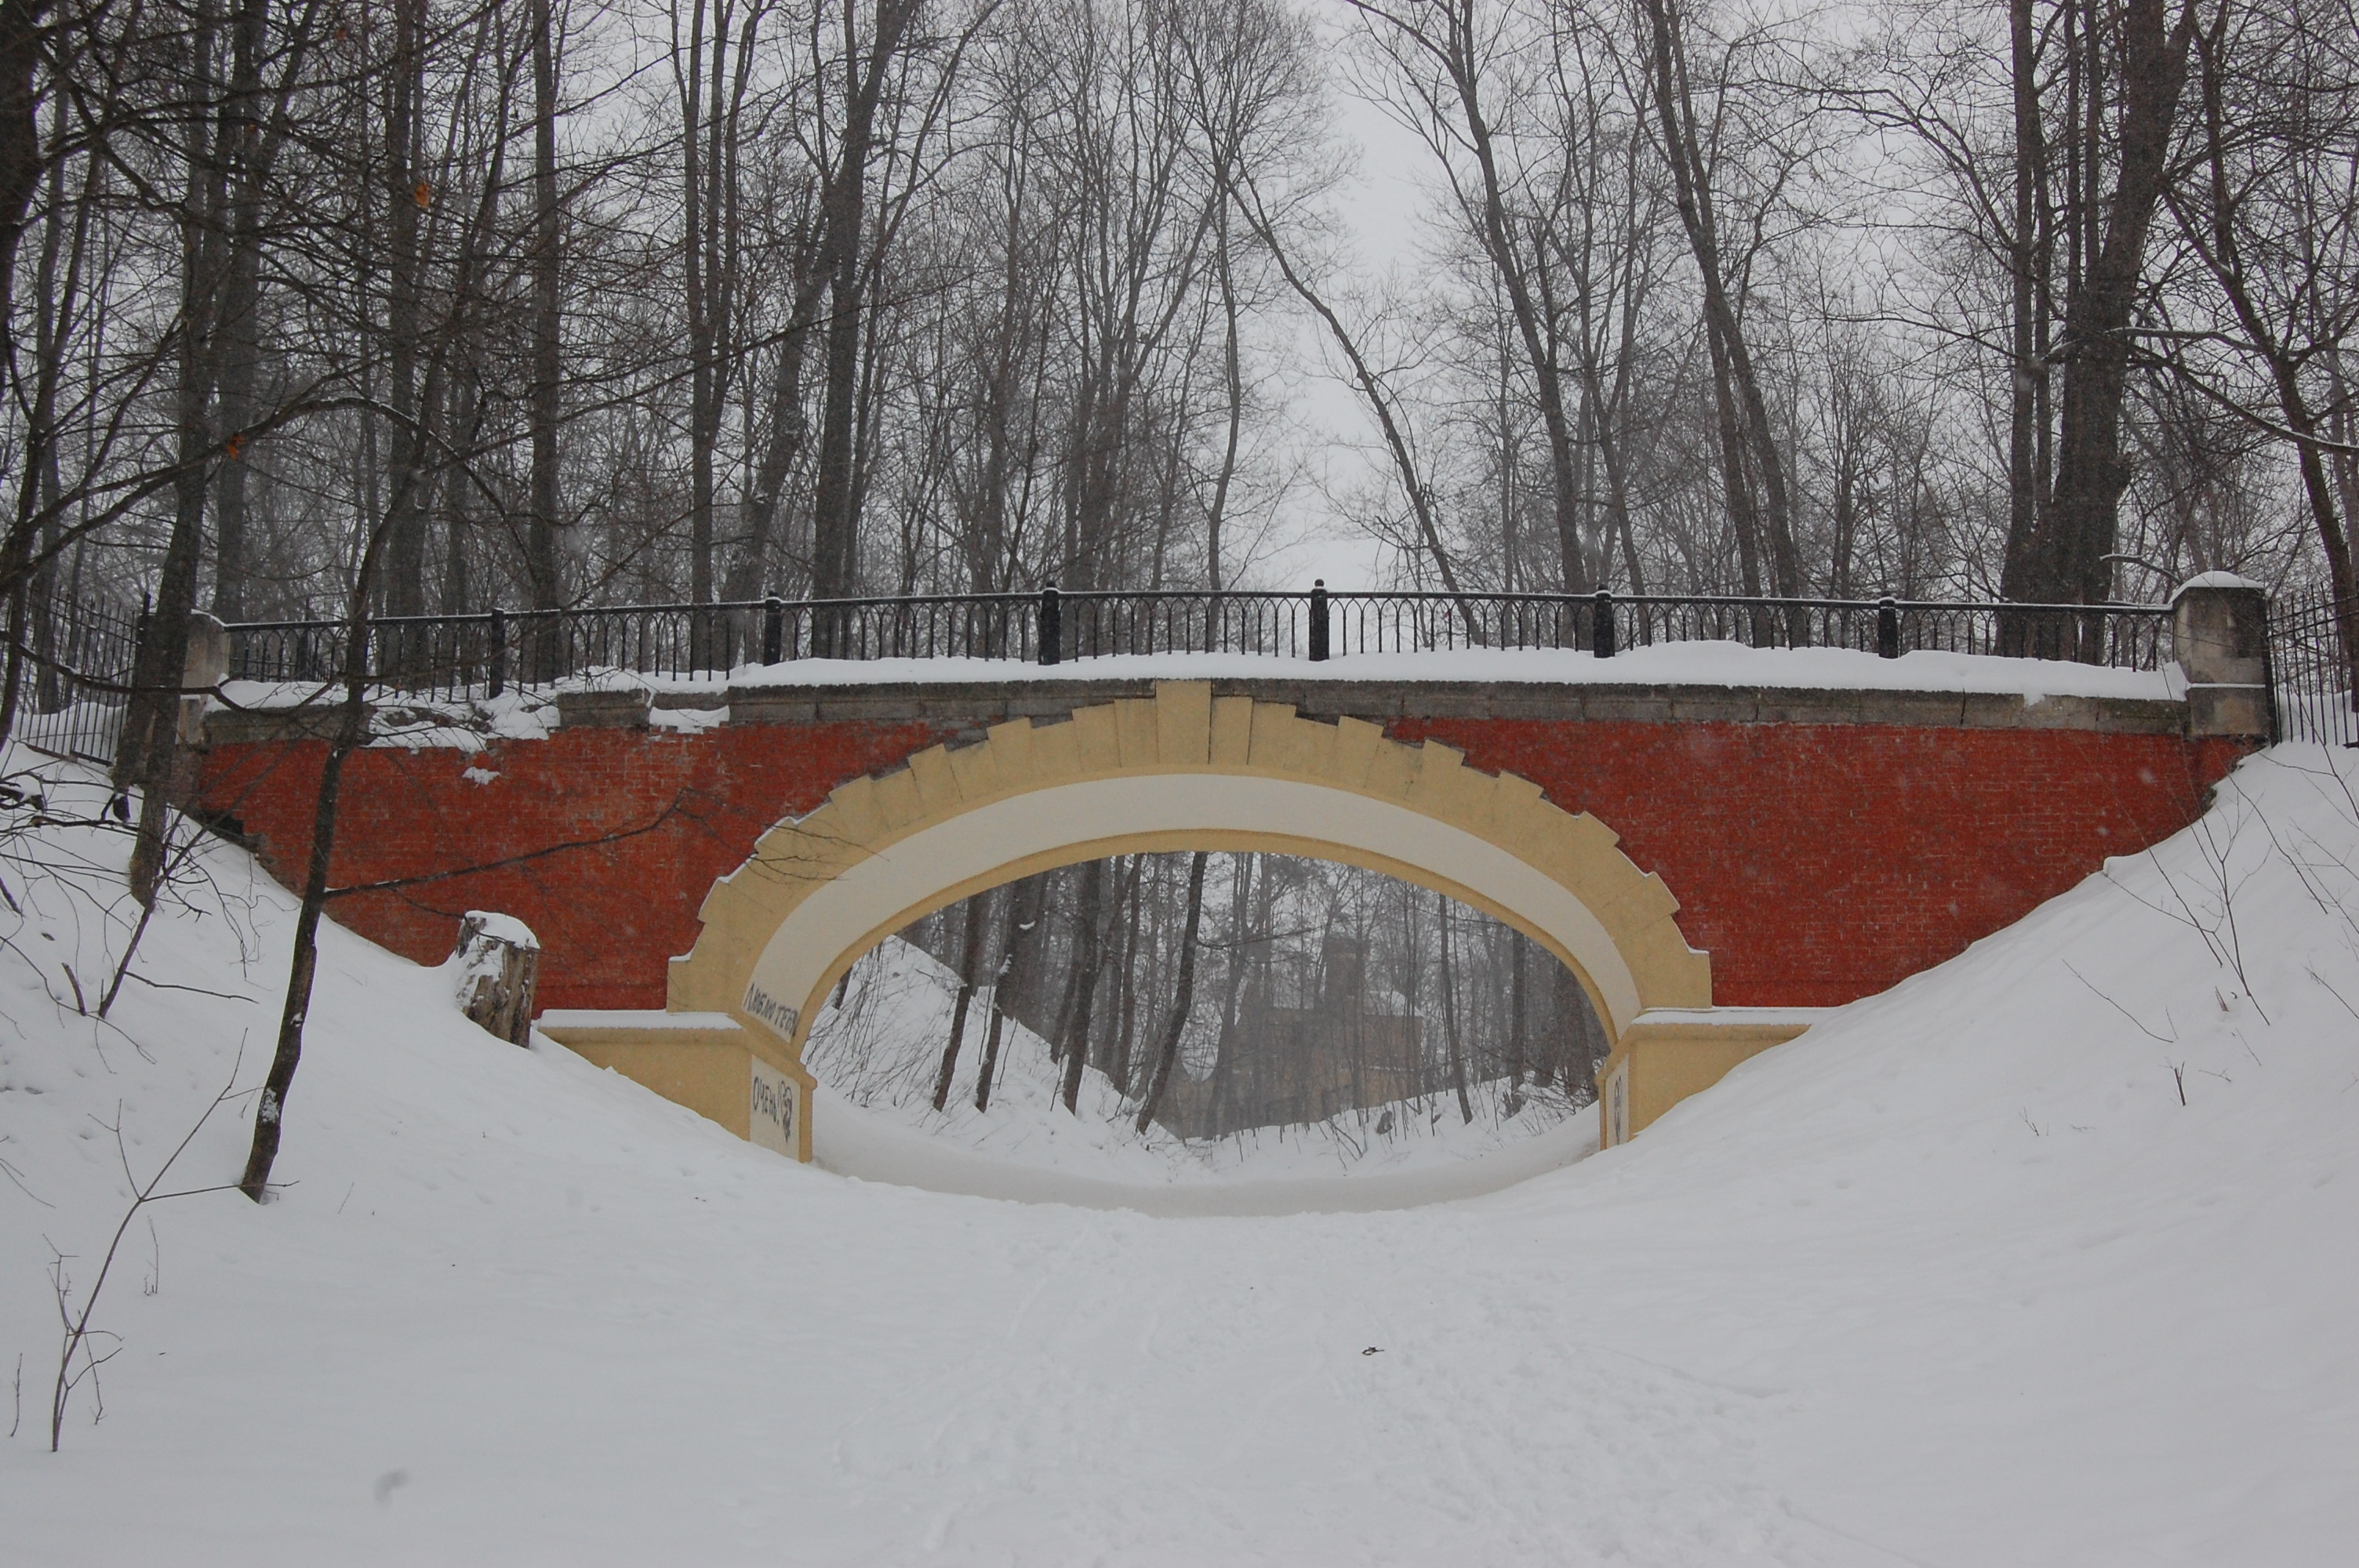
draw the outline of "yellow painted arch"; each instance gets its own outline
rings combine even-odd
[[[1064,724],[1001,723],[980,744],[918,752],[905,770],[842,785],[814,812],[770,829],[742,869],[715,884],[700,911],[703,929],[691,953],[671,961],[668,1003],[672,1013],[726,1014],[784,1044],[793,1062],[827,990],[860,954],[908,922],[1016,876],[1116,854],[1178,849],[1256,850],[1319,857],[1381,871],[1485,909],[1541,944],[1579,976],[1610,1035],[1618,1041],[1647,1011],[1711,1008],[1710,958],[1688,946],[1674,919],[1679,904],[1659,880],[1632,864],[1603,824],[1549,804],[1532,782],[1465,769],[1461,753],[1437,743],[1400,744],[1364,720],[1303,720],[1289,707],[1212,695],[1205,682],[1159,683],[1155,697],[1077,708]]]

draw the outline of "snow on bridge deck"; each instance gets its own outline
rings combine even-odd
[[[1585,651],[1468,649],[1344,654],[1324,662],[1234,653],[1105,655],[1045,666],[1030,661],[965,658],[808,659],[692,676],[653,676],[620,670],[593,671],[542,691],[467,702],[388,703],[400,718],[379,718],[377,744],[473,747],[491,735],[522,740],[545,735],[560,720],[554,698],[566,694],[644,692],[660,715],[709,712],[733,699],[772,704],[781,697],[919,687],[954,689],[1115,685],[1142,691],[1158,680],[1197,679],[1281,686],[1413,687],[1430,702],[1496,688],[1499,700],[1543,703],[1566,713],[1595,706],[1599,697],[1636,704],[1676,702],[1691,710],[1781,693],[1857,694],[1857,701],[1809,709],[1828,722],[1875,722],[1883,712],[1902,721],[1943,716],[1951,705],[1913,698],[2013,697],[2020,703],[1959,705],[1957,722],[1991,723],[2060,698],[2121,706],[2093,721],[2150,724],[2180,717],[2141,708],[2183,702],[2188,683],[2176,664],[2151,671],[1947,652],[1913,652],[1890,660],[1846,648],[1758,649],[1723,641],[1641,646],[1603,660]],[[213,720],[218,734],[238,735],[242,712],[282,710],[318,698],[315,683],[232,681]],[[2033,722],[2089,723],[2091,710],[2066,701]],[[711,723],[658,717],[657,723]]]

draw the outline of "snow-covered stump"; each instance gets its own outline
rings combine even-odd
[[[539,954],[538,939],[524,923],[509,915],[473,910],[464,916],[453,961],[457,968],[456,999],[468,1018],[488,1032],[518,1046],[527,1044],[533,1015]]]

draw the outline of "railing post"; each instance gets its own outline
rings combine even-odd
[[[1887,595],[1878,600],[1876,638],[1878,657],[1885,659],[1897,659],[1901,654],[1899,620],[1895,600]]]
[[[1310,594],[1309,659],[1313,662],[1326,662],[1331,655],[1329,596],[1322,579],[1317,579]]]
[[[1061,661],[1061,612],[1059,592],[1053,579],[1044,583],[1040,591],[1038,613],[1038,662],[1043,665],[1055,665]]]
[[[2187,678],[2188,731],[2190,736],[2267,737],[2275,730],[2274,695],[2270,686],[2267,592],[2258,585],[2221,571],[2200,576],[2180,586],[2172,600],[2171,654]]]
[[[503,611],[495,607],[490,612],[490,647],[487,694],[491,698],[503,696],[506,684],[506,618]]]
[[[1610,588],[1601,587],[1594,593],[1594,615],[1593,626],[1592,651],[1597,658],[1611,658],[1617,653],[1614,597]]]
[[[526,665],[523,683],[535,686],[546,686],[560,680],[567,672],[562,655],[563,627],[558,609],[547,608],[531,611],[533,652]]]
[[[777,596],[770,595],[765,600],[762,658],[765,665],[775,665],[783,661],[783,603]]]

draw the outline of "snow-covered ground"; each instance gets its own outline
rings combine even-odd
[[[1005,1027],[988,1112],[974,1109],[990,992],[977,994],[945,1110],[930,1106],[955,1003],[956,974],[920,949],[890,937],[853,968],[842,1000],[817,1020],[804,1058],[821,1084],[812,1127],[817,1162],[843,1173],[947,1191],[1189,1215],[1383,1208],[1493,1191],[1592,1153],[1598,1143],[1595,1112],[1574,1110],[1560,1095],[1529,1090],[1511,1115],[1505,1080],[1473,1086],[1470,1122],[1447,1093],[1369,1107],[1312,1124],[1255,1129],[1215,1140],[1184,1141],[1156,1125],[1143,1140],[1134,1130],[1136,1108],[1097,1067],[1084,1068],[1072,1114],[1063,1110],[1047,1042],[1011,1019]]]
[[[5,838],[0,935],[0,1366],[23,1356],[22,1425],[0,1449],[0,1561],[34,1563],[1323,1563],[2328,1564],[2359,1536],[2359,936],[2352,755],[2288,747],[2242,767],[2206,824],[2092,881],[1963,956],[1763,1055],[1623,1147],[1482,1198],[1393,1212],[1182,1219],[923,1192],[791,1165],[552,1047],[516,1050],[461,1021],[438,974],[331,930],[272,1206],[222,1193],[166,1203],[133,1230],[93,1321],[120,1336],[99,1424],[85,1388],[52,1456],[44,1417],[58,1344],[49,1246],[81,1292],[125,1201],[112,1122],[145,1179],[231,1076],[254,1083],[275,1023],[291,902],[226,846],[203,852],[209,883],[148,931],[108,1024],[83,1017],[121,951],[117,838],[80,828]],[[234,1180],[245,1147],[244,1100],[189,1145],[174,1184]],[[87,783],[51,797],[90,810]]]

